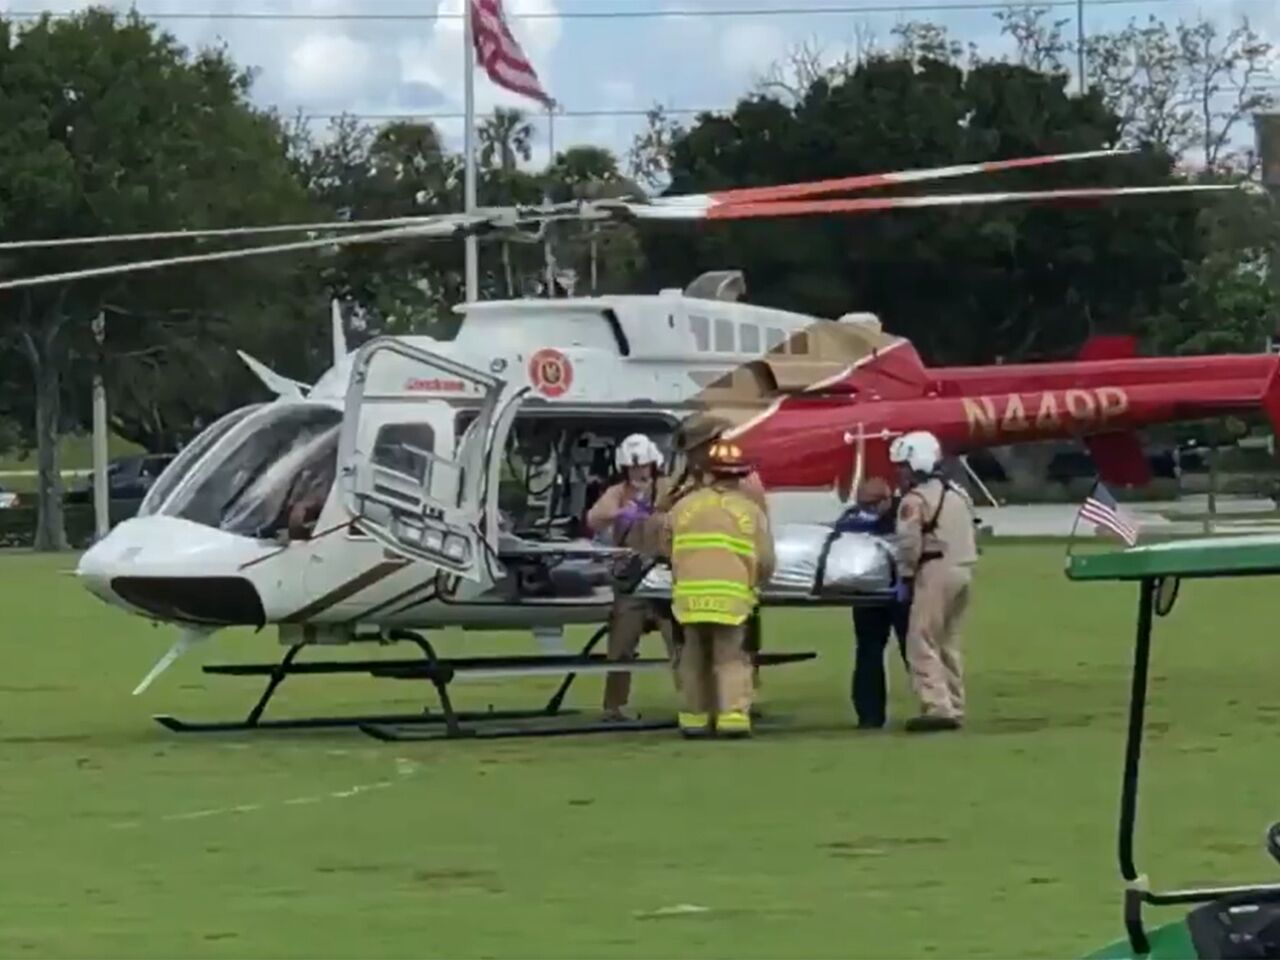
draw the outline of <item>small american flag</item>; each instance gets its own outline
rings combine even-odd
[[[471,5],[473,41],[477,60],[494,83],[510,91],[530,98],[549,108],[554,106],[554,101],[543,89],[534,70],[507,25],[501,0],[467,0]]]
[[[1097,528],[1104,528],[1115,534],[1129,546],[1135,545],[1138,538],[1138,528],[1120,514],[1118,503],[1103,483],[1099,482],[1081,506],[1077,519],[1093,524]]]

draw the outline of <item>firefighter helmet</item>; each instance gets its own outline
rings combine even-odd
[[[748,476],[753,470],[752,465],[744,456],[741,448],[736,442],[721,440],[716,440],[711,446],[708,452],[706,469],[715,476]]]

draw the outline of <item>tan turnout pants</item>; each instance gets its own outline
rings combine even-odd
[[[626,595],[616,598],[610,614],[607,654],[609,660],[632,660],[636,658],[641,638],[653,625],[661,632],[668,658],[675,661],[675,648],[672,624],[649,600]],[[605,710],[620,710],[628,704],[633,675],[629,672],[608,673],[604,685],[603,706]]]
[[[683,641],[679,656],[677,670],[684,711],[690,713],[704,713],[713,716],[722,713],[749,711],[753,698],[752,657],[745,647],[745,625],[732,626],[716,624],[695,623],[682,625]]]
[[[972,569],[936,560],[922,564],[915,579],[906,644],[906,652],[913,690],[920,702],[923,715],[963,720],[965,711],[965,693],[961,647],[961,626],[970,601]]]

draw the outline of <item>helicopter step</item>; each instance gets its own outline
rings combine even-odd
[[[443,725],[442,738],[493,736],[550,736],[574,733],[666,728],[675,720],[622,722],[567,727],[535,726],[526,730],[496,729],[490,734],[462,724],[483,724],[498,721],[530,721],[567,716],[578,712],[562,705],[577,674],[670,669],[670,661],[662,657],[616,662],[591,652],[607,632],[607,624],[596,631],[578,654],[476,657],[440,659],[428,639],[411,631],[394,631],[389,639],[412,643],[422,651],[422,659],[295,662],[308,641],[291,647],[279,663],[208,665],[202,671],[210,675],[268,677],[267,686],[244,720],[213,722],[191,722],[169,715],[156,715],[152,719],[173,733],[196,733],[357,728],[379,739],[404,739],[403,728]],[[435,689],[440,711],[428,707],[417,713],[263,719],[263,713],[283,681],[291,675],[364,674],[379,678],[428,681]],[[542,707],[518,709],[455,710],[448,686],[459,678],[525,677],[565,673],[564,681]],[[815,658],[815,653],[757,654],[756,663],[761,667]]]

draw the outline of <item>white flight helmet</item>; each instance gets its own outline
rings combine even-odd
[[[632,466],[644,466],[651,465],[659,468],[663,462],[663,454],[659,448],[650,438],[643,434],[637,433],[625,438],[615,451],[615,462],[619,471],[623,471]]]
[[[915,474],[930,474],[936,469],[942,458],[941,446],[936,436],[927,431],[913,431],[895,439],[890,446],[889,456],[892,463],[908,465]]]

